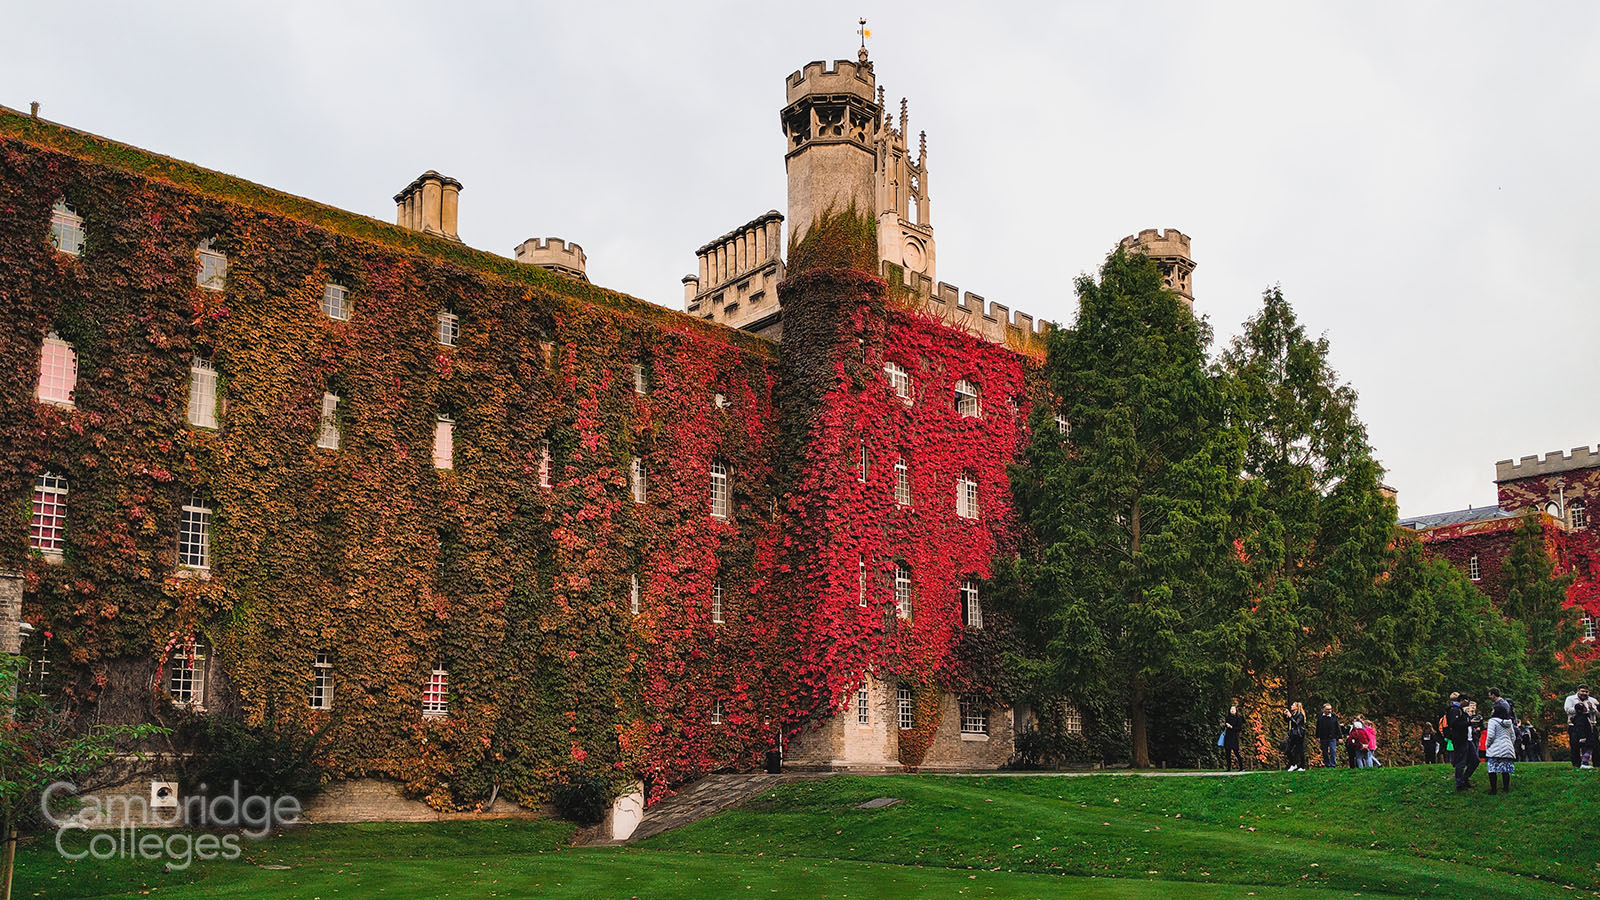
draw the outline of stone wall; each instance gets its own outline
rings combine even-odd
[[[960,770],[973,769],[996,769],[1011,759],[1015,745],[1015,726],[1013,709],[1009,704],[988,709],[988,733],[984,735],[962,733],[959,700],[955,695],[948,694],[943,697],[940,723],[922,763],[921,770],[940,769]]]
[[[792,739],[785,753],[785,765],[801,768],[846,769],[861,771],[898,771],[898,719],[896,685],[873,678],[868,681],[868,723],[860,724],[855,697],[851,698],[849,707],[831,718],[811,726]]]

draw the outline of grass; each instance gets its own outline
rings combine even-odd
[[[553,822],[323,826],[246,844],[244,857],[163,874],[160,862],[64,861],[44,842],[20,851],[17,897],[327,898],[540,897],[707,898],[805,894],[809,898],[997,897],[1165,898],[1370,896],[1505,898],[1600,896],[1600,856],[1590,844],[1600,782],[1563,764],[1519,765],[1515,794],[1495,797],[1451,792],[1447,767],[1271,773],[1232,778],[1044,777],[926,777],[838,778],[787,785],[735,810],[634,845],[618,848],[569,848],[570,828]],[[885,795],[902,801],[885,809],[859,810],[855,804]]]

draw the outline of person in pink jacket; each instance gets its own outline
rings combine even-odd
[[[1376,766],[1375,750],[1377,745],[1376,735],[1373,726],[1358,715],[1353,719],[1351,735],[1360,751],[1359,767],[1363,768]]]

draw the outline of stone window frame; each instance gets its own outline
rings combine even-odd
[[[34,397],[40,402],[68,409],[75,408],[74,396],[78,372],[78,362],[74,344],[62,339],[52,329],[41,342],[39,376]]]
[[[870,697],[868,688],[864,685],[856,691],[855,701],[857,726],[871,725],[870,708]]]
[[[219,428],[219,412],[218,393],[219,373],[209,360],[196,356],[191,361],[191,378],[186,417],[188,424],[194,427],[215,430]]]
[[[312,665],[312,689],[308,703],[309,709],[325,711],[333,709],[333,667],[331,655],[327,650],[315,650]]]
[[[163,688],[175,706],[195,711],[203,711],[207,678],[207,656],[204,643],[197,640],[173,653],[168,660],[168,671]]]
[[[989,733],[989,711],[975,695],[963,695],[958,700],[961,733],[963,737],[980,735],[987,737]]]
[[[210,521],[214,511],[211,501],[198,491],[191,491],[189,498],[181,507],[178,537],[178,564],[181,569],[196,573],[207,573],[211,567],[210,546]]]
[[[1467,562],[1467,573],[1470,580],[1474,582],[1482,581],[1481,561],[1479,553],[1476,550],[1468,553]]]
[[[1586,503],[1583,499],[1575,499],[1568,502],[1567,509],[1570,527],[1574,529],[1586,529],[1588,525]]]
[[[52,208],[49,235],[49,242],[56,251],[71,257],[79,257],[84,250],[86,242],[86,229],[83,217],[75,212],[63,199],[58,199]]]
[[[67,503],[70,487],[67,477],[51,471],[46,471],[35,477],[31,505],[31,514],[29,540],[30,547],[52,561],[59,561],[64,558]]]
[[[449,682],[448,671],[439,662],[435,661],[424,684],[421,699],[421,716],[426,719],[440,719],[449,717],[449,698],[448,694]]]

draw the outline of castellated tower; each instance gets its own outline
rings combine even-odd
[[[1146,229],[1122,239],[1119,245],[1127,251],[1142,253],[1157,263],[1163,274],[1165,287],[1177,293],[1192,310],[1194,303],[1192,284],[1192,274],[1196,266],[1190,251],[1190,238],[1172,227],[1163,231],[1158,229]]]
[[[831,68],[819,60],[788,76],[786,84],[786,104],[780,117],[788,148],[785,159],[788,188],[788,220],[791,238],[802,239],[817,217],[829,211],[843,211],[853,206],[858,212],[872,216],[878,212],[877,153],[883,109],[876,97],[873,69],[864,49],[856,62],[837,60]]]

